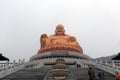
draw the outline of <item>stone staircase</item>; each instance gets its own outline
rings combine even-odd
[[[89,80],[88,73],[88,68],[77,68],[74,66],[70,66],[69,68],[71,77],[75,78],[72,80]],[[115,76],[109,73],[99,69],[97,68],[93,68],[95,72],[96,78],[98,80],[98,72],[102,71],[103,72],[104,72],[105,80],[115,80]]]
[[[1,80],[43,80],[46,75],[47,72],[50,71],[51,67],[49,66],[42,66],[41,68],[31,69],[26,69],[26,68],[18,71],[9,75],[5,77],[0,79]]]
[[[32,69],[28,68],[30,69],[25,68],[9,75],[5,77],[0,79],[1,80],[54,80],[54,78],[52,76],[51,72],[50,72],[52,68],[52,66],[47,66],[45,65],[40,68],[33,69],[31,68]],[[82,68],[78,67],[78,68],[74,65],[70,66],[68,66],[69,72],[69,74],[67,78],[65,79],[68,80],[89,80],[88,73],[88,68]],[[111,74],[104,71],[102,72],[104,72],[105,76],[105,80],[115,80],[115,76]],[[98,77],[97,76],[99,71],[103,71],[101,70],[96,68],[94,68],[94,72],[95,70],[97,80],[98,80]]]

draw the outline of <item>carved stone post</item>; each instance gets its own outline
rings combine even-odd
[[[13,60],[13,69],[16,65],[16,62],[17,61]]]
[[[22,64],[26,63],[25,62],[25,59],[23,59]]]
[[[98,60],[95,60],[96,63],[98,63]]]
[[[9,61],[7,61],[5,65],[5,69],[8,69],[9,65]]]
[[[112,67],[114,67],[115,69],[115,64],[113,60],[112,61]]]
[[[21,59],[18,60],[18,65],[21,65]]]
[[[99,64],[102,64],[102,60],[99,60]]]
[[[108,65],[108,61],[106,59],[105,64],[106,65]]]

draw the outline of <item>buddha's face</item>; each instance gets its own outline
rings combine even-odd
[[[63,25],[59,24],[61,25],[57,25],[55,32],[56,35],[64,35],[65,31]]]

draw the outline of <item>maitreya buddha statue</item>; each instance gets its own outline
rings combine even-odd
[[[55,34],[54,35],[50,35],[48,38],[47,34],[42,34],[40,38],[41,48],[38,52],[38,54],[45,52],[53,51],[58,50],[65,50],[77,52],[83,53],[83,50],[82,49],[76,40],[76,38],[72,36],[65,34],[65,31],[63,25],[59,24],[60,25],[57,25],[55,32]]]

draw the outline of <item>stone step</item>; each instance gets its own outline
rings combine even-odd
[[[88,68],[77,68],[74,66],[70,67],[69,66],[70,74],[71,76],[75,77],[75,80],[89,80],[88,72]],[[102,71],[103,72],[104,72],[105,78],[105,80],[115,80],[115,76],[107,72],[106,72],[97,68],[92,68],[94,69],[96,78],[98,79],[98,72]]]
[[[50,71],[51,68],[49,67],[43,66],[43,67],[36,69],[23,69],[14,73],[11,74],[1,79],[0,80],[43,80],[46,75],[47,72]]]
[[[11,74],[1,79],[0,80],[54,80],[54,78],[52,76],[51,72],[50,72],[52,68],[51,66],[45,66],[47,65],[40,67],[42,68],[32,69],[26,69],[26,68]],[[77,68],[74,66],[71,67],[71,66],[68,67],[69,71],[69,76],[65,79],[68,80],[89,80],[88,73],[88,68]],[[111,74],[104,71],[102,72],[104,72],[105,76],[105,80],[115,80],[115,76]],[[96,76],[96,78],[98,78],[97,75],[99,71],[102,71],[102,70],[95,68],[94,69]]]

